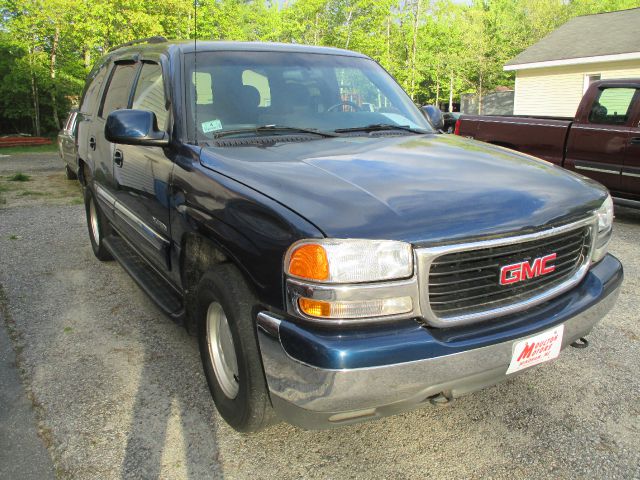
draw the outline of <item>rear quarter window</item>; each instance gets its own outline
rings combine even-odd
[[[107,76],[108,69],[106,64],[104,64],[91,72],[87,80],[87,85],[81,102],[80,111],[84,114],[91,115],[95,113],[99,102],[99,94],[101,90],[101,87]]]

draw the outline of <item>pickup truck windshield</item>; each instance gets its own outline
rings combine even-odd
[[[368,59],[348,56],[304,53],[252,51],[225,51],[221,52],[200,52],[186,56],[186,89],[188,129],[189,138],[197,142],[209,140],[219,136],[240,135],[291,134],[294,128],[322,132],[351,131],[376,125],[384,125],[387,129],[397,125],[409,134],[413,131],[426,132],[433,131],[424,117],[403,90],[379,65]],[[278,126],[289,128],[274,129],[265,127]]]

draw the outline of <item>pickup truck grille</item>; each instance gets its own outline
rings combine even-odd
[[[571,279],[589,259],[591,240],[591,226],[584,225],[577,228],[554,235],[514,244],[501,245],[446,254],[437,257],[431,262],[428,278],[428,298],[431,311],[434,316],[444,320],[451,317],[457,317],[489,311],[523,302],[563,284]],[[554,253],[557,257],[548,263],[555,267],[551,272],[513,283],[504,285],[500,283],[500,273],[502,267],[535,260]]]

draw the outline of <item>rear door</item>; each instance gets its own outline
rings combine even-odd
[[[168,260],[169,238],[169,183],[174,163],[166,156],[164,148],[152,146],[115,145],[113,154],[114,190],[117,201],[116,206],[117,226],[131,241],[138,251],[142,254],[161,271],[165,271],[169,266]],[[143,60],[134,87],[131,108],[155,112],[159,130],[168,129],[169,114],[166,100],[162,66],[158,61]]]
[[[630,130],[630,135],[629,142],[624,159],[624,164],[622,172],[622,192],[627,196],[640,201],[640,89],[637,89],[634,101],[634,109],[635,113],[632,116],[632,122]]]
[[[622,178],[621,174],[632,129],[631,122],[633,99],[636,93],[636,89],[628,86],[612,86],[602,85],[598,90],[590,108],[581,118],[577,118],[571,128],[567,145],[565,167],[592,178],[603,184],[613,192],[619,192],[622,188]]]

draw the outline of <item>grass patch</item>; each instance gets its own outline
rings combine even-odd
[[[0,194],[0,205],[2,205],[6,204],[6,199],[2,196]]]
[[[44,196],[48,195],[44,192],[36,191],[27,190],[23,191],[18,195],[23,197],[26,196]]]
[[[73,333],[73,329],[74,328],[66,326],[68,327],[64,327],[64,333],[70,334],[68,333]]]
[[[47,145],[26,146],[14,147],[10,147],[0,148],[0,155],[8,155],[32,153],[40,153],[57,152],[57,144],[54,138],[51,144]]]
[[[8,237],[11,240],[17,240],[18,238],[18,236],[13,234]]]
[[[79,205],[84,204],[84,202],[82,198],[76,197],[78,198],[73,198],[70,203],[72,205]]]
[[[18,172],[13,175],[9,176],[8,179],[10,181],[19,182],[23,182],[30,181],[31,177],[28,175],[21,172]]]
[[[0,184],[0,193],[2,193],[7,192],[11,190],[9,186],[7,185]]]

